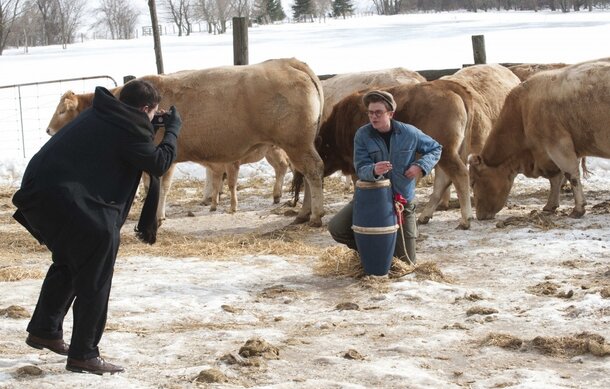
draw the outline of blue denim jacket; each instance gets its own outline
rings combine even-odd
[[[355,134],[354,143],[354,163],[356,172],[360,180],[367,181],[375,181],[387,178],[391,180],[393,192],[400,194],[410,202],[414,200],[416,180],[408,179],[403,173],[413,164],[418,165],[422,170],[424,175],[429,174],[440,158],[442,149],[441,145],[416,127],[392,119],[391,124],[393,131],[391,138],[389,150],[379,133],[370,123],[359,128]],[[374,171],[374,163],[388,159],[394,168],[385,176],[375,176]],[[416,159],[416,154],[419,154],[419,159]]]

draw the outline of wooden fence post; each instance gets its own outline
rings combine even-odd
[[[249,61],[248,56],[248,23],[246,17],[233,17],[232,21],[233,27],[233,43],[234,61],[234,65],[248,65]]]
[[[132,75],[128,75],[123,77],[123,83],[125,84],[130,81],[136,78],[136,77]]]
[[[474,64],[486,64],[486,55],[485,48],[484,35],[472,35],[472,41],[474,60]]]

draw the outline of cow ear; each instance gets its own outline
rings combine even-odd
[[[468,164],[471,166],[480,166],[482,163],[482,158],[477,154],[470,154],[468,158]]]
[[[76,110],[78,107],[78,98],[76,94],[72,93],[71,95],[66,94],[64,99],[64,105],[67,111],[68,110]]]

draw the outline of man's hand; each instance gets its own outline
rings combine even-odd
[[[382,161],[375,163],[374,170],[374,174],[377,176],[383,175],[389,172],[392,168],[392,164],[388,161]]]
[[[404,172],[404,176],[410,179],[418,179],[422,177],[423,176],[423,172],[421,168],[417,165],[412,165]]]
[[[166,131],[172,132],[177,138],[179,134],[182,126],[182,121],[180,115],[177,110],[175,106],[172,105],[169,110],[164,114],[167,115],[165,122],[165,127]]]

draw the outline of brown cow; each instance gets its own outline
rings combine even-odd
[[[224,174],[227,176],[230,195],[230,213],[236,212],[238,204],[236,190],[240,164],[251,163],[259,161],[264,157],[275,171],[275,181],[273,191],[273,202],[277,204],[281,198],[284,179],[290,165],[286,153],[281,149],[272,145],[260,145],[237,163],[201,163],[206,170],[203,201],[203,205],[210,205],[210,211],[216,211],[219,197],[222,188]],[[76,94],[71,90],[63,94],[46,131],[51,136],[58,132],[61,128],[72,120],[81,112],[92,105],[93,93]],[[111,90],[117,97],[121,87]],[[145,187],[147,180],[144,176]]]
[[[303,172],[307,180],[305,198],[309,199],[308,206],[303,206],[295,222],[309,221],[312,226],[320,226],[323,213],[322,162],[313,144],[319,128],[323,106],[323,91],[319,79],[305,63],[292,58],[270,60],[254,65],[221,67],[199,70],[182,71],[165,75],[155,75],[140,77],[155,85],[163,97],[160,105],[164,108],[174,104],[182,116],[183,128],[178,143],[178,154],[176,162],[192,161],[198,163],[230,163],[241,160],[258,147],[266,145],[276,145],[285,151],[295,169]],[[163,176],[158,217],[162,220],[165,216],[165,203],[175,165]]]
[[[564,175],[572,185],[575,204],[570,216],[581,217],[585,212],[585,201],[579,172],[579,158],[585,156],[610,157],[610,95],[607,90],[610,83],[610,57],[568,66],[561,69],[542,72],[533,76],[514,89],[508,96],[499,118],[488,138],[480,154],[469,157],[471,182],[475,196],[476,216],[480,220],[493,218],[505,204],[515,177],[520,173],[528,177],[544,177],[549,179],[551,188],[544,211],[555,211],[559,205],[560,184]]]
[[[433,81],[410,85],[403,85],[383,89],[393,94],[398,106],[394,117],[398,120],[414,125],[443,145],[443,151],[435,172],[433,193],[418,219],[420,223],[427,223],[452,182],[456,188],[462,216],[458,228],[469,229],[472,213],[469,190],[468,170],[465,163],[469,152],[481,149],[492,124],[500,110],[502,102],[511,88],[519,83],[518,78],[502,65],[477,65],[463,69],[451,77]],[[362,92],[347,97],[338,103],[328,119],[322,126],[320,132],[321,142],[317,146],[324,163],[324,175],[327,176],[339,170],[346,174],[355,174],[353,163],[353,141],[356,130],[368,121],[361,99],[364,93]]]
[[[562,63],[552,63],[544,64],[528,63],[523,64],[513,65],[508,67],[521,81],[525,81],[532,76],[542,71],[551,70],[562,68],[568,66],[568,64]]]

